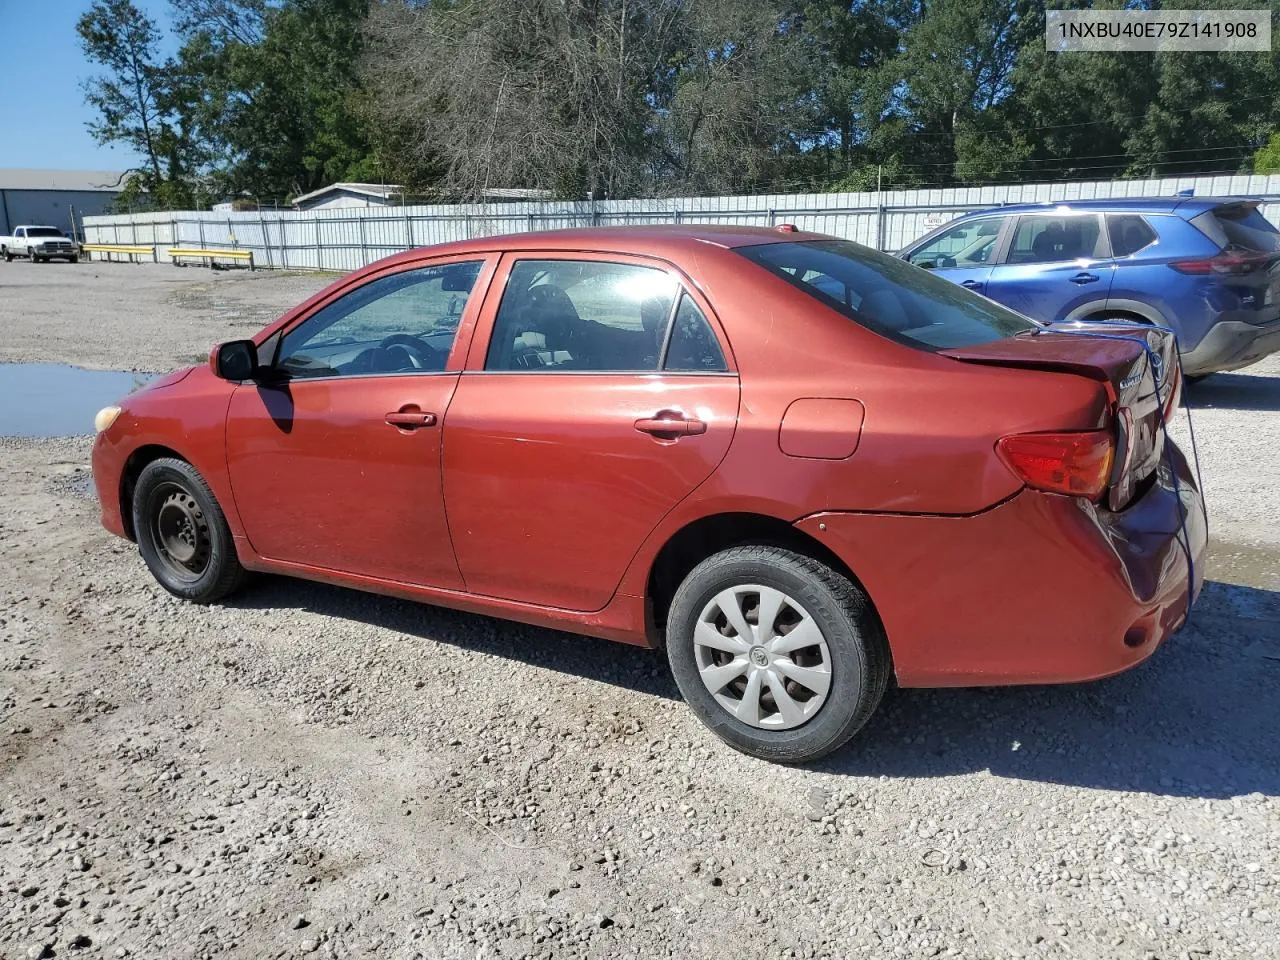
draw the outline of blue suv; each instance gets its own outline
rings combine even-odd
[[[1259,199],[1178,197],[1134,198],[1004,206],[964,215],[951,221],[901,250],[899,256],[1042,322],[1123,319],[1166,325],[1177,333],[1188,378],[1242,368],[1280,349],[1280,232],[1258,211]]]

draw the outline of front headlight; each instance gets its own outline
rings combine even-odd
[[[102,408],[95,416],[94,421],[95,432],[100,433],[108,429],[115,421],[121,412],[121,407],[113,405]]]

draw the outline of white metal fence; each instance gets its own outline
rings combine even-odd
[[[893,251],[958,214],[1000,204],[1143,196],[1169,196],[1188,189],[1199,195],[1245,195],[1265,198],[1264,213],[1274,222],[1280,214],[1280,176],[1211,176],[1136,180],[1049,183],[880,192],[653,199],[353,208],[308,211],[200,212],[144,213],[85,217],[85,243],[157,244],[162,258],[168,245],[253,251],[256,265],[277,268],[349,271],[401,250],[455,240],[498,234],[582,226],[670,223],[710,223],[744,225],[794,224],[799,228],[837,236]]]

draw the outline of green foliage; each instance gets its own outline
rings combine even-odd
[[[1259,174],[1273,174],[1280,173],[1280,134],[1273,133],[1265,146],[1258,150],[1254,156],[1253,165],[1253,172]]]
[[[475,0],[171,0],[181,49],[172,60],[158,57],[158,28],[128,0],[95,0],[77,27],[87,59],[102,71],[84,86],[96,116],[89,129],[100,142],[126,143],[143,158],[124,203],[190,206],[237,195],[279,201],[339,180],[391,182],[443,198],[477,197],[490,187],[538,187],[565,198],[760,191],[857,190],[911,186],[1280,169],[1280,61],[1275,54],[1063,54],[1046,52],[1041,0]],[[1133,0],[1055,0],[1065,7],[1134,5]],[[1230,8],[1238,0],[1201,0],[1193,5]]]
[[[83,82],[86,101],[98,110],[98,117],[88,125],[97,143],[119,143],[129,146],[145,159],[142,166],[132,172],[121,202],[138,207],[146,204],[190,206],[196,197],[189,175],[199,163],[195,144],[186,136],[179,113],[182,83],[174,62],[158,60],[159,33],[154,23],[128,0],[96,0],[76,24],[86,60],[104,69],[102,73]]]

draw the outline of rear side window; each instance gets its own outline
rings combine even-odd
[[[1097,215],[1059,216],[1022,216],[1017,224],[1006,260],[1011,264],[1060,262],[1095,257],[1100,233]]]
[[[1130,214],[1108,214],[1106,218],[1113,257],[1127,257],[1153,243],[1157,238],[1154,231],[1142,216]]]
[[[990,342],[1038,328],[1034,321],[902,260],[845,240],[773,243],[735,248],[735,252],[763,267],[823,303],[873,331],[907,345],[936,350]]]
[[[1237,203],[1220,206],[1194,218],[1191,222],[1223,248],[1238,249],[1270,253],[1280,251],[1280,233],[1257,209],[1254,204]]]
[[[676,281],[665,271],[650,267],[599,261],[523,260],[513,264],[495,322],[485,369],[504,371],[597,371],[638,372],[659,370],[661,352],[678,289]]]
[[[674,371],[726,372],[727,368],[723,352],[705,316],[688,294],[682,294],[671,331],[663,369]]]

